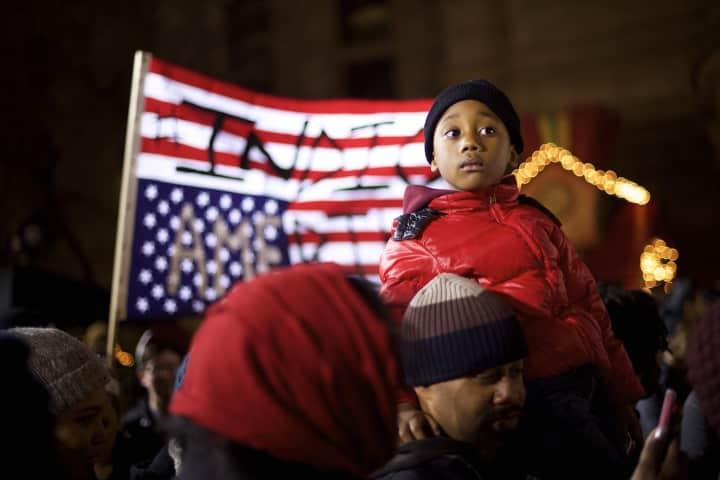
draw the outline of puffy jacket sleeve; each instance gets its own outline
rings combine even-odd
[[[601,335],[604,348],[608,358],[610,369],[600,369],[599,373],[603,382],[608,390],[611,401],[618,406],[634,403],[642,397],[644,393],[643,388],[634,372],[632,365],[621,341],[614,336],[609,316],[600,296],[593,276],[565,235],[559,227],[553,226],[552,239],[558,249],[559,259],[559,266],[564,275],[569,303],[578,306],[591,313]]]
[[[399,323],[407,306],[415,294],[438,273],[437,263],[435,259],[423,245],[421,241],[415,240],[406,240],[398,241],[390,239],[386,245],[380,261],[379,274],[382,285],[380,292],[380,296],[388,307],[394,320]]]
[[[415,294],[438,273],[435,259],[418,240],[409,240],[397,241],[390,238],[385,248],[380,261],[379,274],[382,283],[380,295],[389,310],[394,321],[399,325],[405,310]],[[418,406],[417,398],[412,388],[401,385],[396,393],[397,403],[408,403]]]

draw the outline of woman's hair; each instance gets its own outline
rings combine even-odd
[[[614,334],[624,345],[636,372],[647,366],[648,362],[655,362],[657,352],[666,350],[668,346],[667,339],[668,331],[659,313],[658,306],[652,296],[641,290],[628,290],[616,285],[600,283],[598,288],[611,320]]]

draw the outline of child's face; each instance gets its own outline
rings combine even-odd
[[[454,188],[464,191],[477,191],[498,183],[501,178],[518,166],[518,155],[511,144],[508,132],[502,121],[484,104],[475,100],[464,100],[454,104],[444,113],[436,127],[433,140],[433,156],[431,164],[432,171],[439,170],[442,177]]]

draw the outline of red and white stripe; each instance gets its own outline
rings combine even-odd
[[[288,236],[291,263],[307,260],[333,261],[347,266],[348,270],[376,278],[378,261],[394,218],[401,213],[402,197],[408,183],[427,184],[433,177],[424,158],[422,128],[431,100],[389,101],[333,100],[308,101],[269,96],[228,84],[172,65],[152,58],[144,85],[144,109],[140,122],[141,144],[135,171],[137,177],[238,193],[270,196],[290,202],[283,219],[283,226]],[[226,117],[213,142],[215,172],[242,180],[177,171],[177,166],[206,171],[210,169],[208,148],[217,116],[211,110],[222,112]],[[238,167],[252,129],[278,167],[291,170],[286,180],[256,147],[249,152],[249,170]]]

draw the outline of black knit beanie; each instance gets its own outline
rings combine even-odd
[[[445,111],[455,103],[465,100],[476,100],[481,102],[491,109],[504,124],[508,131],[511,143],[518,154],[522,153],[524,145],[521,133],[520,120],[512,104],[506,95],[498,88],[486,80],[471,80],[448,87],[437,96],[427,115],[424,127],[424,145],[427,162],[431,164],[433,149],[433,139],[436,126]]]
[[[429,385],[461,377],[522,359],[527,356],[527,345],[524,336],[512,310],[498,295],[484,289],[476,281],[453,274],[442,273],[427,284],[413,297],[403,317],[400,338],[400,350],[406,385],[413,387]]]

